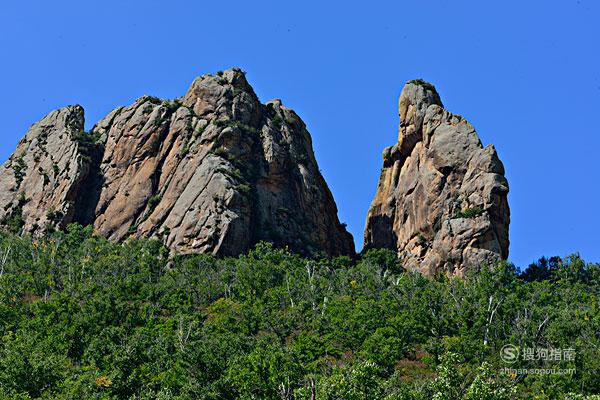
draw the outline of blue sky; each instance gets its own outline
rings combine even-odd
[[[240,65],[262,101],[278,98],[298,112],[312,132],[317,159],[338,204],[340,219],[347,223],[360,249],[366,213],[376,189],[383,148],[394,143],[397,137],[397,98],[405,81],[420,77],[435,84],[447,109],[466,117],[476,128],[484,144],[494,143],[505,165],[511,188],[509,198],[512,214],[510,260],[521,267],[543,255],[566,255],[576,251],[590,261],[600,261],[600,173],[598,151],[600,144],[600,3],[590,0],[485,2],[481,1],[375,1],[367,2],[318,1],[287,2],[230,0],[226,2],[109,0],[100,2],[58,1],[5,2],[0,11],[0,87],[0,162],[6,160],[30,125],[55,108],[77,103],[85,107],[88,127],[118,105],[126,105],[145,93],[167,98],[181,96],[195,76]]]

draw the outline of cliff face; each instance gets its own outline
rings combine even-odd
[[[3,225],[33,233],[74,222],[93,225],[97,233],[113,240],[121,240],[130,236],[158,238],[178,252],[208,252],[220,255],[235,255],[245,252],[258,241],[267,240],[299,252],[322,251],[332,255],[354,253],[353,239],[338,220],[335,202],[317,166],[309,133],[301,119],[277,100],[262,105],[240,69],[235,68],[213,76],[207,74],[195,80],[184,97],[169,102],[147,96],[139,99],[131,106],[118,108],[96,124],[89,134],[83,134],[83,110],[80,106],[69,107],[53,112],[32,127],[2,170],[0,177],[0,220]]]
[[[429,275],[441,272],[461,275],[467,268],[475,268],[507,258],[509,245],[508,234],[510,215],[507,199],[508,183],[504,176],[504,167],[492,145],[483,147],[473,127],[464,119],[445,110],[438,94],[433,86],[423,81],[409,81],[403,89],[399,101],[400,125],[398,143],[383,150],[384,163],[375,197],[368,213],[364,241],[365,247],[383,247],[397,250],[404,258],[406,267]]]
[[[77,200],[90,174],[92,158],[92,146],[88,146],[87,137],[82,135],[84,123],[84,112],[80,106],[71,106],[54,111],[32,126],[18,145],[16,151],[0,169],[0,224],[8,226],[15,231],[33,232],[64,221],[72,221],[78,212]]]

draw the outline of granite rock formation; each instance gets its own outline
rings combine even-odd
[[[398,143],[385,149],[383,153],[384,162],[376,194],[367,217],[364,239],[365,248],[388,248],[396,250],[403,258],[405,267],[430,275],[441,273],[461,275],[468,269],[476,269],[507,258],[509,245],[508,234],[510,215],[507,199],[508,183],[504,176],[504,168],[492,144],[484,148],[474,128],[464,118],[446,111],[435,88],[427,82],[417,80],[408,82],[403,89],[399,101],[400,121]]]
[[[130,106],[117,108],[94,126],[91,132],[84,133],[84,113],[80,106],[67,107],[53,112],[32,127],[0,172],[0,223],[14,230],[36,234],[75,222],[93,225],[96,233],[116,241],[131,237],[158,238],[173,250],[183,253],[206,252],[218,255],[235,255],[245,252],[260,240],[266,240],[302,253],[321,251],[331,255],[354,254],[353,239],[338,219],[335,202],[317,166],[309,133],[297,114],[277,100],[261,104],[241,69],[234,68],[214,75],[205,75],[196,79],[183,97],[170,101],[144,96]]]

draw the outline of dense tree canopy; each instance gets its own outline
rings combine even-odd
[[[462,279],[441,276],[432,280],[404,270],[393,252],[373,249],[354,261],[348,258],[304,258],[264,243],[243,257],[217,259],[209,255],[174,256],[157,241],[128,240],[119,245],[91,235],[91,229],[72,224],[66,232],[56,232],[44,239],[0,234],[0,399],[389,399],[590,399],[600,392],[600,265],[586,263],[577,256],[541,260],[521,274],[508,263],[479,270]],[[569,349],[573,357],[552,360],[523,356],[527,349]],[[521,355],[507,364],[501,351],[507,343],[515,347]],[[543,374],[522,373],[524,368],[556,371]]]

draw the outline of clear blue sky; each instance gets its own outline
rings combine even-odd
[[[509,199],[512,212],[510,259],[521,267],[543,255],[565,255],[577,251],[590,261],[600,261],[600,173],[598,151],[600,144],[600,3],[592,0],[536,1],[372,1],[368,2],[316,1],[115,1],[5,1],[0,12],[0,84],[0,161],[6,160],[29,125],[53,109],[77,102],[85,107],[88,127],[116,106],[128,104],[145,93],[170,99],[182,95],[195,76],[240,65],[263,102],[275,97],[296,110],[309,127],[320,166],[338,204],[340,219],[347,223],[360,249],[366,213],[376,188],[383,148],[394,143],[397,137],[397,98],[405,80],[423,78],[435,84],[447,109],[467,117],[476,128],[484,144],[494,143],[505,165],[511,188]]]

